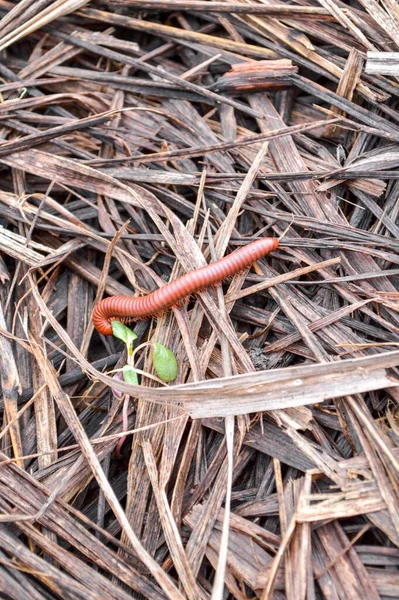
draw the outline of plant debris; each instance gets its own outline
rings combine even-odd
[[[128,600],[235,600],[398,599],[399,579],[399,291],[399,119],[398,102],[399,10],[395,0],[295,0],[291,2],[146,0],[0,0],[0,374],[2,419],[0,461],[0,597],[9,600]],[[129,324],[129,355],[121,338],[100,336],[90,320],[94,306],[108,295],[143,295],[262,236],[280,238],[280,248],[241,273],[150,320]],[[154,348],[171,361],[162,383],[154,369]]]

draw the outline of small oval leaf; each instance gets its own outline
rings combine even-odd
[[[134,385],[138,385],[139,383],[137,374],[134,368],[130,365],[125,364],[123,368],[123,378],[125,382]]]
[[[112,320],[111,323],[113,334],[115,337],[121,340],[126,344],[129,356],[132,353],[134,340],[137,339],[137,335],[129,328],[125,326],[122,322],[116,320]]]
[[[154,341],[153,366],[158,376],[162,381],[166,382],[170,382],[175,380],[177,376],[178,371],[178,367],[176,358],[174,354],[171,350],[164,346]]]

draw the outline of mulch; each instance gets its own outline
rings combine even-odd
[[[0,408],[2,415],[0,462],[0,597],[9,600],[123,600],[131,598],[157,600],[386,600],[399,597],[399,347],[399,8],[395,0],[198,1],[118,0],[0,0]],[[217,287],[203,290],[159,317],[131,324],[137,337],[132,358],[121,340],[98,334],[91,320],[94,305],[112,295],[144,295],[263,236],[280,238],[278,249]],[[162,384],[153,366],[154,342],[169,348],[178,360],[177,380]],[[120,380],[125,363],[134,364],[138,385]]]

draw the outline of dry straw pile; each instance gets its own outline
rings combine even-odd
[[[0,0],[0,362],[2,425],[0,463],[0,596],[6,600],[127,600],[131,598],[157,600],[386,600],[399,597],[399,428],[398,423],[399,367],[399,9],[396,0],[232,0],[224,1],[92,0]],[[279,249],[215,289],[205,290],[163,316],[135,324],[136,346],[154,340],[174,351],[179,367],[177,380],[165,386],[155,381],[149,344],[138,349],[133,360],[140,382],[135,386],[112,377],[128,361],[122,341],[98,335],[90,322],[94,304],[108,295],[144,294],[261,236],[282,237]],[[129,431],[118,458],[114,450]]]

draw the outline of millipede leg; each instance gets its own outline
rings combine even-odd
[[[158,319],[159,319],[163,317],[167,314],[167,311],[164,310],[153,314],[152,316],[153,316]]]

